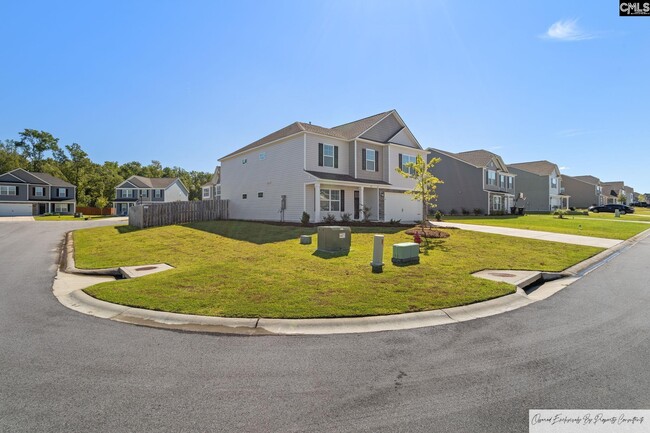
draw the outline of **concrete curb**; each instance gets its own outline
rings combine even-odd
[[[451,324],[495,315],[518,309],[547,298],[568,286],[617,253],[650,236],[649,229],[591,258],[568,269],[563,273],[539,273],[543,277],[554,278],[527,294],[518,286],[516,293],[474,304],[430,311],[371,317],[321,319],[230,318],[172,313],[148,310],[114,304],[96,299],[86,294],[82,289],[111,279],[105,274],[95,274],[84,272],[67,272],[75,266],[62,267],[66,270],[58,272],[53,285],[53,293],[63,305],[81,313],[120,322],[163,329],[222,334],[255,335],[320,335],[377,332],[420,328]],[[72,245],[67,235],[65,249],[66,255],[71,256]]]
[[[98,275],[121,276],[119,268],[91,269],[79,269],[75,266],[73,241],[72,230],[66,233],[64,241],[64,246],[62,254],[61,267],[63,269],[68,273],[84,275]]]

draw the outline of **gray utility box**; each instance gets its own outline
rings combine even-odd
[[[393,251],[392,264],[399,266],[403,266],[413,264],[419,264],[420,261],[419,256],[419,245],[416,243],[409,242],[405,243],[393,244]]]
[[[351,244],[351,231],[350,227],[330,226],[322,226],[317,228],[318,241],[317,251],[340,253],[341,252],[349,252]]]
[[[304,245],[313,243],[312,242],[312,237],[309,235],[301,235],[300,238],[300,244],[304,244]]]

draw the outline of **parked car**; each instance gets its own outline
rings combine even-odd
[[[631,203],[631,206],[634,207],[647,207],[649,206],[647,202],[634,202],[636,203]]]
[[[630,213],[634,213],[634,209],[628,206],[620,204],[608,204],[600,206],[590,206],[587,211],[596,213],[601,212],[609,212],[614,213],[617,209],[622,214]]]

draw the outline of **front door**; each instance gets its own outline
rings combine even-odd
[[[354,219],[357,220],[359,219],[360,199],[359,198],[359,191],[354,191]]]

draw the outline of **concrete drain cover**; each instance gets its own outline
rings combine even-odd
[[[148,265],[119,267],[120,272],[124,278],[136,278],[171,269],[173,269],[172,267],[166,264],[154,264]]]
[[[489,274],[494,276],[501,277],[509,278],[516,277],[516,275],[507,273],[491,273]]]
[[[155,266],[147,266],[143,267],[139,267],[134,270],[138,271],[143,271],[152,270],[158,268]]]

